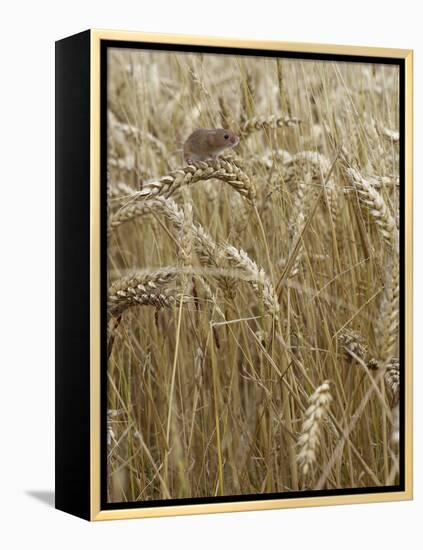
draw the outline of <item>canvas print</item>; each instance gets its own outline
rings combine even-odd
[[[104,452],[107,503],[143,503],[236,497],[276,496],[399,486],[401,473],[400,302],[400,73],[399,64],[263,55],[111,47],[107,48],[107,281],[106,434]]]

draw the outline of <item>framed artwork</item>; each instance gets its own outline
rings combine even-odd
[[[405,50],[239,40],[108,31],[87,31],[56,42],[56,507],[86,519],[99,520],[412,499],[412,51]]]

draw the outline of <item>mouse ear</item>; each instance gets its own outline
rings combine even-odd
[[[205,143],[210,146],[214,146],[215,142],[215,139],[218,134],[219,133],[215,130],[210,130],[204,137],[204,143]]]

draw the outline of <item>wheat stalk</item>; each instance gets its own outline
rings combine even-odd
[[[379,361],[384,362],[389,360],[395,355],[398,337],[399,319],[399,267],[397,254],[393,257],[389,257],[386,264],[385,269],[387,277],[381,302],[378,321],[376,325],[376,333],[378,345],[378,357]]]
[[[121,209],[111,216],[109,222],[109,235],[118,227],[139,217],[156,213],[164,215],[172,224],[177,232],[181,232],[186,224],[186,217],[183,211],[173,199],[158,196],[152,199],[130,203],[126,207]],[[216,265],[212,261],[216,254],[217,245],[200,224],[191,221],[191,229],[195,247],[197,252],[203,263]]]
[[[281,105],[282,110],[286,110],[289,116],[291,116],[291,106],[288,94],[286,88],[285,84],[286,78],[284,73],[283,60],[279,58],[276,60],[277,64],[277,73],[279,89],[279,93]]]
[[[374,174],[366,177],[367,181],[376,189],[388,187],[394,188],[399,187],[400,184],[398,176],[381,176]]]
[[[284,162],[287,167],[291,164],[303,166],[307,164],[315,169],[312,173],[313,177],[317,178],[319,180],[323,179],[330,169],[331,163],[327,157],[322,154],[315,151],[305,150],[297,153],[293,155]]]
[[[255,186],[246,173],[234,162],[222,159],[216,159],[195,163],[173,171],[167,175],[152,181],[146,182],[142,190],[136,193],[132,196],[132,200],[153,198],[159,196],[169,197],[183,186],[192,184],[202,181],[213,179],[217,179],[227,183],[248,200],[251,202],[255,202],[256,192]]]
[[[284,182],[292,187],[292,184],[300,178],[302,184],[314,185],[318,186],[322,185],[326,174],[328,173],[331,167],[331,163],[328,158],[318,152],[305,150],[298,152],[285,160],[283,166],[285,171],[284,176]],[[336,225],[338,209],[338,198],[337,187],[332,177],[325,183],[325,196],[330,213],[334,224]]]
[[[225,245],[223,249],[226,259],[233,269],[242,274],[245,279],[250,283],[258,297],[262,297],[265,306],[269,314],[276,316],[279,312],[280,308],[278,300],[272,284],[269,278],[263,268],[258,266],[248,255],[244,250],[238,249],[231,245]]]
[[[110,128],[110,135],[114,135],[113,132],[114,130],[123,134],[127,138],[136,138],[141,141],[147,141],[151,146],[154,152],[159,156],[166,159],[167,151],[165,144],[148,131],[144,131],[131,124],[120,122],[114,114],[109,109],[108,116],[108,121]]]
[[[130,173],[134,170],[135,166],[135,157],[132,155],[127,155],[123,157],[114,158],[109,155],[107,162],[109,168],[114,168],[122,172],[126,172]]]
[[[254,114],[254,104],[255,88],[254,86],[252,72],[247,69],[244,77],[241,82],[241,94],[240,117],[240,124],[247,120],[247,117],[252,117]]]
[[[232,299],[236,296],[236,288],[235,281],[231,275],[225,275],[221,273],[223,266],[224,254],[222,249],[204,229],[201,225],[195,222],[187,223],[184,213],[173,199],[167,199],[163,197],[154,198],[156,199],[135,202],[120,210],[110,217],[109,224],[109,236],[118,226],[142,216],[157,213],[164,215],[170,222],[180,235],[189,224],[189,230],[196,253],[202,265],[216,268],[214,275],[220,286],[226,295]]]
[[[330,388],[329,381],[324,381],[314,392],[309,398],[309,405],[304,415],[304,420],[302,425],[301,434],[298,440],[299,451],[297,457],[298,462],[301,466],[303,475],[307,475],[316,459],[316,452],[320,444],[320,438],[321,424],[328,411],[330,403],[332,399],[330,392]]]
[[[394,398],[394,402],[397,402],[399,398],[400,382],[400,368],[399,359],[394,357],[389,361],[387,362],[385,376],[385,381],[388,386],[392,392]]]
[[[337,337],[339,343],[343,350],[346,360],[350,363],[357,358],[364,361],[367,354],[367,347],[364,342],[362,335],[358,332],[347,327],[339,333]]]
[[[182,266],[187,267],[192,266],[192,252],[194,235],[193,220],[193,209],[192,204],[189,200],[185,200],[183,207],[183,221],[182,226],[180,230],[180,236],[179,243],[180,241],[179,254]]]
[[[310,205],[312,199],[315,194],[313,188],[303,180],[298,184],[293,201],[294,205],[293,212],[288,225],[291,243],[289,256],[290,256],[297,243],[298,240],[303,231],[305,226]],[[289,274],[289,278],[295,278],[299,272],[301,262],[304,256],[304,244],[302,240],[300,246]]]
[[[109,235],[121,225],[142,216],[158,213],[164,215],[174,227],[177,232],[182,232],[187,223],[185,214],[173,199],[158,196],[155,198],[143,201],[138,201],[128,205],[120,210],[110,217],[109,224]],[[192,221],[190,229],[192,233],[193,244],[200,260],[203,265],[218,266],[216,259],[217,256],[218,246],[204,228],[199,224]]]
[[[167,307],[171,307],[179,301],[181,293],[177,285],[180,276],[180,272],[174,268],[163,269],[152,272],[142,272],[129,277],[124,277],[116,281],[110,286],[108,294],[109,312],[114,315],[120,314],[127,308],[131,306],[144,305],[149,305],[158,308]],[[185,303],[192,300],[191,296],[185,295],[181,297]]]
[[[233,115],[230,109],[226,100],[223,96],[218,96],[218,102],[220,110],[221,125],[225,128],[231,128],[235,126],[235,123]]]
[[[302,234],[306,221],[306,215],[309,205],[312,192],[311,188],[303,182],[299,183],[294,199],[294,213],[290,219],[289,224],[289,231],[291,235],[291,252],[296,245],[298,238]],[[291,278],[295,278],[299,272],[301,262],[304,256],[304,245],[302,241],[300,244],[300,248],[297,253],[288,277]]]
[[[395,219],[390,212],[388,207],[383,197],[368,180],[363,177],[358,170],[348,167],[346,170],[347,177],[356,190],[359,196],[360,203],[366,207],[375,221],[378,227],[382,237],[387,244],[394,247],[398,246],[398,233]]]
[[[133,187],[124,182],[118,182],[113,185],[109,184],[107,190],[108,206],[112,208],[123,206],[127,201],[129,197],[133,195],[137,191]]]
[[[301,122],[300,118],[287,116],[269,115],[271,116],[257,116],[242,122],[240,130],[240,134],[245,137],[257,131],[287,127],[298,126]]]
[[[230,207],[233,214],[233,219],[231,219],[231,235],[233,235],[236,240],[236,243],[239,242],[242,235],[246,229],[248,225],[250,220],[249,216],[250,214],[250,210],[247,203],[241,198],[239,194],[233,194],[230,198]],[[230,239],[232,243],[235,240]]]
[[[391,444],[394,448],[398,446],[400,442],[400,417],[399,404],[397,403],[393,409],[393,419],[391,437]]]
[[[287,151],[283,149],[276,149],[260,154],[254,153],[250,154],[248,160],[248,164],[251,168],[253,173],[259,169],[263,169],[267,171],[271,170],[277,165],[282,165],[286,163],[292,159],[292,154]],[[279,179],[279,174],[276,174],[277,179]],[[283,178],[285,182],[285,174]]]
[[[400,379],[400,365],[398,357],[393,357],[385,362],[382,362],[375,358],[370,359],[367,363],[367,368],[370,370],[384,370],[384,376],[385,382],[389,388],[392,393],[393,397],[393,403],[395,404],[399,401]]]
[[[378,125],[377,129],[378,129],[379,133],[385,138],[394,143],[399,143],[400,139],[400,135],[398,130],[393,130],[383,126]]]

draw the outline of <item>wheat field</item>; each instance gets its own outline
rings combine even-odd
[[[107,501],[122,502],[387,486],[399,482],[399,131],[399,67],[390,65],[111,49],[108,62],[108,234]],[[217,159],[184,166],[182,144],[194,129],[221,127],[231,129],[240,137],[240,144]]]

